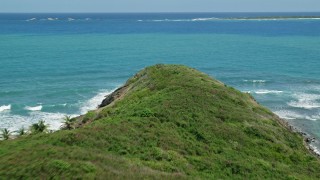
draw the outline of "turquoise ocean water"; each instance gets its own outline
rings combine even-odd
[[[102,100],[104,96],[123,84],[126,80],[144,67],[158,63],[179,64],[184,64],[205,72],[229,85],[234,87],[244,92],[249,92],[263,105],[269,108],[281,117],[287,119],[290,123],[313,136],[320,138],[320,13],[203,13],[175,13],[168,14],[0,14],[0,128],[8,128],[13,131],[23,126],[26,127],[42,118],[50,125],[51,129],[58,129],[64,115],[78,115],[95,108]],[[318,140],[315,145],[320,147]]]

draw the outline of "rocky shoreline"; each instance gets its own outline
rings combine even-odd
[[[313,154],[319,158],[320,158],[320,152],[316,147],[311,144],[315,142],[316,142],[316,138],[311,136],[306,133],[299,130],[297,133],[298,133],[304,137],[304,140],[306,148]]]
[[[316,142],[316,138],[312,136],[298,128],[294,127],[294,126],[289,124],[286,120],[279,118],[280,123],[283,125],[289,130],[295,133],[297,133],[303,137],[304,144],[307,149],[308,149],[310,153],[319,158],[320,158],[320,152],[312,143]]]

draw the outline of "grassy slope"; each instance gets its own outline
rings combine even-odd
[[[14,140],[0,142],[0,177],[47,177],[58,176],[66,178],[88,178],[110,176],[108,177],[129,178],[154,177],[163,178],[167,177],[176,178],[196,177],[205,178],[252,178],[263,179],[267,178],[282,179],[320,179],[320,163],[304,149],[302,137],[290,132],[280,125],[276,117],[268,110],[260,106],[247,94],[242,93],[217,81],[198,71],[183,66],[165,65],[157,65],[145,69],[128,81],[128,91],[124,98],[114,104],[99,111],[88,113],[86,120],[95,117],[95,121],[81,128],[70,131],[61,131],[50,134],[31,135]]]

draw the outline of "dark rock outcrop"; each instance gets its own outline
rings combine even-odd
[[[122,94],[123,96],[123,93],[127,87],[126,85],[124,86],[123,86],[115,90],[115,91],[108,95],[106,97],[98,107],[99,108],[101,108],[107,106],[113,102],[117,99],[121,97]]]

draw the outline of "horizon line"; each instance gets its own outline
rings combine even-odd
[[[185,12],[181,11],[173,12],[160,12],[162,11],[156,12],[124,12],[118,11],[120,12],[0,12],[0,14],[126,14],[124,13],[131,14],[143,14],[141,13],[150,14],[157,14],[161,13],[165,14],[174,13],[320,13],[320,11],[257,11],[259,12],[251,11],[224,11],[206,12],[187,11]]]

